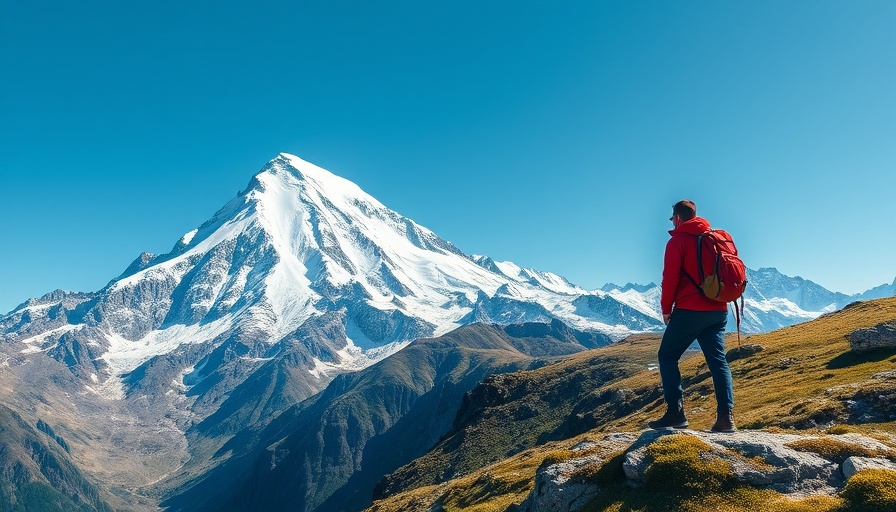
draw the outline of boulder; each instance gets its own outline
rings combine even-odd
[[[594,464],[598,464],[603,461],[597,456],[587,456],[587,457],[566,461],[545,467],[537,473],[529,512],[570,512],[581,508],[597,495],[599,488],[592,483],[579,479],[569,478],[579,469]]]
[[[785,445],[805,437],[793,434],[780,434],[757,431],[739,431],[732,433],[717,433],[689,430],[675,431],[647,431],[642,435],[643,445],[628,452],[623,467],[627,477],[635,486],[643,482],[644,473],[652,461],[647,453],[648,445],[665,435],[690,435],[698,438],[711,448],[710,456],[730,463],[732,473],[738,481],[760,488],[769,488],[784,494],[833,494],[842,482],[838,464],[827,460],[815,453],[798,451]]]
[[[543,466],[536,472],[535,487],[527,498],[516,510],[527,512],[573,512],[579,510],[599,493],[599,488],[594,482],[580,476],[582,469],[595,466],[599,467],[606,461],[599,455],[587,452],[597,449],[603,453],[608,449],[622,449],[636,440],[636,435],[615,433],[609,435],[598,441],[584,440],[571,447],[570,451],[581,454],[568,460]]]
[[[858,329],[852,332],[849,337],[849,342],[852,350],[856,352],[864,352],[882,348],[896,348],[896,321],[890,321],[881,323],[873,327],[869,328]]]
[[[887,459],[881,458],[858,457],[854,456],[846,459],[842,465],[842,472],[847,480],[860,471],[868,469],[887,469],[896,471],[896,463]]]

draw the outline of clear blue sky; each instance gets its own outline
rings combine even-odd
[[[280,151],[292,153],[350,179],[391,208],[428,227],[465,251],[560,274],[589,289],[612,282],[658,282],[671,205],[680,198],[694,198],[702,215],[733,233],[750,268],[773,266],[838,291],[855,293],[896,278],[896,7],[895,1],[382,1],[0,1],[0,312],[57,288],[93,292],[115,277],[142,251],[166,253],[182,235],[207,219]]]

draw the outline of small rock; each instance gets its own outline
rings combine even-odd
[[[623,470],[627,479],[635,484],[639,484],[643,482],[644,473],[651,462],[646,450],[642,448],[626,453],[623,464]]]
[[[765,350],[765,347],[759,344],[749,344],[734,348],[728,351],[726,355],[726,360],[729,362],[748,357]]]
[[[888,469],[896,471],[896,464],[888,459],[860,457],[853,456],[846,459],[843,463],[841,468],[845,478],[848,479],[858,472],[867,469]]]
[[[601,491],[595,481],[581,475],[581,470],[588,467],[599,468],[607,461],[600,455],[589,455],[541,467],[537,471],[534,488],[526,499],[519,506],[508,509],[517,512],[574,512],[580,510]],[[634,433],[614,433],[597,440],[586,439],[572,448],[573,452],[587,449],[600,448],[604,455],[622,450],[638,440],[639,436]]]
[[[871,376],[870,379],[883,381],[896,380],[896,370],[888,370],[881,372],[877,373]]]
[[[598,444],[586,438],[572,447],[571,446],[570,451],[582,451],[586,450],[591,449],[598,446]]]

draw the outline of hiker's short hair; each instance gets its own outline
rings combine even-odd
[[[692,219],[696,216],[697,209],[695,203],[690,200],[681,200],[673,205],[673,214],[679,216],[683,222]]]

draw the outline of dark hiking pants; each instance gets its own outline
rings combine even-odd
[[[725,358],[724,335],[727,319],[727,311],[698,311],[674,309],[662,339],[658,354],[660,374],[666,403],[673,407],[682,399],[683,392],[680,372],[678,364],[682,355],[695,339],[699,343],[711,374],[717,403],[717,410],[722,411],[733,409],[733,387],[730,369]]]

